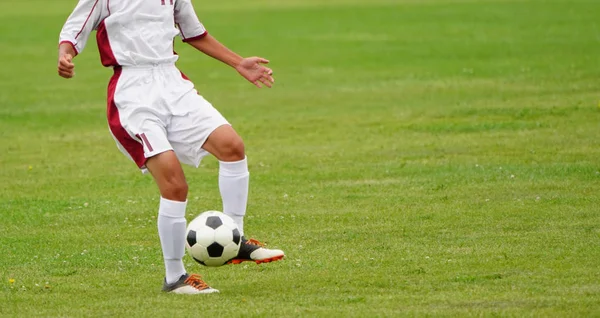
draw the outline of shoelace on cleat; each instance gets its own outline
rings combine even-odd
[[[191,274],[184,282],[184,283],[193,287],[199,290],[203,290],[209,288],[210,288],[202,279],[200,275],[196,274]]]
[[[248,244],[262,247],[266,245],[257,240],[251,238],[246,241],[246,244]]]

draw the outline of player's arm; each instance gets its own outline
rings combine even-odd
[[[186,42],[205,54],[214,58],[236,69],[239,74],[255,85],[260,88],[264,85],[270,88],[274,82],[272,75],[273,73],[271,69],[263,65],[269,63],[269,61],[260,57],[255,57],[243,58],[226,47],[210,35],[206,34],[205,36]]]
[[[83,51],[92,30],[96,29],[100,21],[106,14],[106,7],[103,0],[79,0],[77,5],[66,21],[60,33],[59,40],[58,65],[58,73],[61,77],[70,78],[74,76],[74,65],[71,60],[78,54]]]
[[[223,45],[213,37],[209,35],[197,16],[190,0],[176,0],[174,13],[175,17],[175,21],[180,30],[181,36],[184,41],[205,54],[214,58],[236,69],[238,73],[259,88],[263,85],[270,87],[274,81],[271,69],[263,65],[270,62],[264,58],[256,57],[243,58]]]

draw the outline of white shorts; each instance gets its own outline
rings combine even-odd
[[[109,127],[119,149],[144,171],[147,159],[165,151],[173,150],[182,163],[197,167],[203,157],[208,154],[202,147],[209,135],[218,127],[229,123],[219,112],[194,89],[194,85],[172,64],[154,66],[116,67],[115,72],[109,83],[107,112]]]

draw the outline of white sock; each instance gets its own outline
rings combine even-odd
[[[246,212],[246,207],[248,198],[249,184],[249,174],[247,162],[247,158],[242,159],[244,160],[233,162],[226,162],[220,161],[219,170],[219,187],[223,204],[223,212],[234,220],[238,226],[241,235],[244,235],[244,226],[243,219]]]
[[[162,249],[166,272],[166,283],[172,283],[178,280],[182,275],[186,273],[182,259],[185,252],[185,240],[186,222],[185,215],[187,202],[172,201],[161,197],[160,200],[158,220],[158,231]]]

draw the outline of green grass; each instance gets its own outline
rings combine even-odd
[[[5,62],[0,80],[0,316],[128,316],[358,316],[600,316],[600,115],[598,89],[600,85],[599,2],[580,0],[500,0],[472,1],[335,0],[323,5],[318,0],[194,1],[199,15],[211,33],[242,55],[261,55],[271,59],[277,82],[273,90],[256,90],[230,70],[177,42],[181,69],[194,80],[200,92],[228,118],[245,139],[252,177],[246,232],[287,252],[287,260],[273,264],[202,268],[186,257],[187,270],[200,273],[222,294],[203,297],[180,297],[159,292],[164,270],[155,226],[158,193],[150,177],[142,175],[116,148],[108,132],[105,116],[106,84],[112,72],[101,67],[93,40],[76,60],[77,77],[69,82],[56,76],[56,45],[58,32],[76,1],[13,0],[0,2],[0,58]],[[216,160],[207,157],[199,169],[186,169],[190,188],[189,219],[203,210],[220,209]]]

